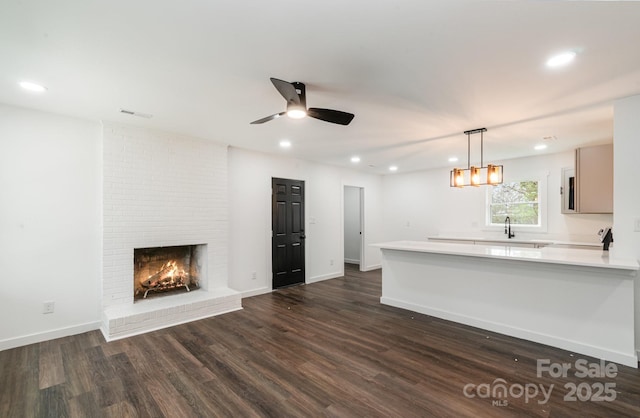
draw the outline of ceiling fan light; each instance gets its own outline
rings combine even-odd
[[[304,118],[307,114],[306,110],[302,108],[298,107],[290,107],[287,111],[287,116],[293,119],[299,119]]]

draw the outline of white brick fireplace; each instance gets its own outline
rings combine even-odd
[[[107,341],[240,309],[241,295],[227,287],[228,233],[227,194],[227,148],[209,141],[111,123],[103,123],[103,226],[102,331]],[[142,248],[178,246],[184,245],[205,245],[206,251],[202,275],[197,291],[174,292],[166,296],[134,301],[134,249]]]

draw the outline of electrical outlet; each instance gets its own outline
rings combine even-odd
[[[257,276],[257,274],[254,270],[254,272],[252,272],[251,278],[252,280],[256,280]]]
[[[332,258],[330,261],[330,265],[333,266],[334,265],[334,261]]]
[[[46,301],[44,302],[43,303],[43,314],[49,314],[54,312],[55,305],[54,301]]]

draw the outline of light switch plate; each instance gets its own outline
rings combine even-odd
[[[634,231],[636,232],[640,232],[640,218],[636,218],[634,224]]]

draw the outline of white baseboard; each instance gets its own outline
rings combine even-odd
[[[345,263],[352,264],[360,264],[360,260],[356,259],[349,259],[345,258],[344,261]]]
[[[379,301],[383,304],[400,308],[451,321],[526,340],[551,346],[570,351],[611,361],[634,368],[638,368],[638,357],[636,353],[624,353],[575,341],[544,334],[515,327],[508,325],[450,312],[440,309],[386,297],[381,297]]]
[[[264,287],[240,292],[243,299],[246,298],[270,293],[274,290],[270,287]],[[315,276],[310,278],[305,281],[305,284],[308,284],[317,282],[331,279],[344,276],[341,272],[330,273],[325,275]]]
[[[312,277],[307,280],[306,283],[313,283],[317,282],[331,279],[340,277],[344,276],[342,272],[338,271],[339,272],[335,272],[323,275]]]
[[[241,292],[241,296],[243,299],[246,298],[260,295],[270,293],[273,291],[270,287],[263,287],[261,288],[255,289]]]
[[[381,264],[378,264],[369,266],[361,267],[361,271],[369,271],[373,270],[380,269],[382,268]]]
[[[101,324],[100,321],[96,321],[57,329],[8,339],[0,340],[0,351],[28,345],[50,340],[79,334],[99,329]]]

